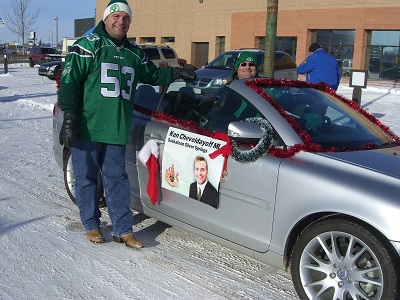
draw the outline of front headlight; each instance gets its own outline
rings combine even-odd
[[[226,85],[229,81],[230,80],[224,79],[216,79],[213,81],[213,85]]]

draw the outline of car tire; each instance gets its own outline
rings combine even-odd
[[[71,155],[71,149],[68,149],[64,158],[63,163],[63,170],[64,184],[69,197],[74,204],[76,204],[75,191],[75,180],[72,162]],[[104,189],[103,187],[101,173],[99,169],[98,175],[98,179],[97,184],[99,199],[99,207],[106,207],[106,202],[104,194]]]
[[[29,65],[32,69],[34,66],[34,64],[32,59],[30,57],[29,60]]]
[[[399,276],[400,265],[398,256],[389,241],[370,227],[349,219],[335,217],[321,220],[307,227],[300,235],[297,241],[292,254],[291,271],[293,283],[300,299],[400,299],[399,291],[400,287]],[[347,246],[351,244],[351,249]]]

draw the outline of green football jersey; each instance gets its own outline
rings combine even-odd
[[[131,130],[134,100],[134,95],[138,82],[154,85],[165,85],[173,82],[172,68],[157,68],[137,45],[131,43],[125,39],[118,47],[110,38],[96,33],[80,38],[72,47],[64,63],[60,81],[59,100],[62,110],[66,112],[77,111],[79,118],[78,137],[83,140],[113,144],[127,144],[129,140],[129,134]]]

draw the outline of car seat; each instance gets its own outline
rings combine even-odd
[[[195,108],[196,106],[196,97],[194,92],[192,88],[186,87],[182,87],[178,92],[176,98],[175,104],[174,115],[175,117],[184,119],[187,115],[189,111],[190,110]]]
[[[157,108],[160,97],[160,93],[156,92],[153,86],[145,84],[143,84],[138,87],[135,93],[134,98],[134,103],[149,109],[153,111],[155,111]]]

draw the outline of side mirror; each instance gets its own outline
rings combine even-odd
[[[228,130],[228,134],[229,138],[235,141],[240,142],[253,143],[257,143],[262,137],[264,133],[259,126],[251,122],[236,121],[229,123]]]

